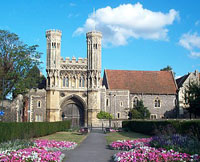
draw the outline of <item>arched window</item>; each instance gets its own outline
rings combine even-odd
[[[85,85],[85,81],[83,76],[81,76],[79,80],[79,87],[84,87]]]
[[[37,103],[37,108],[41,108],[41,102],[40,99]]]
[[[82,79],[82,87],[85,87],[85,80],[83,76]]]
[[[109,106],[109,99],[107,97],[106,102],[106,106]]]
[[[63,78],[63,87],[65,87],[65,78]]]
[[[133,102],[133,106],[131,107],[135,108],[134,107],[138,106],[139,99],[137,98],[139,97],[134,97]]]
[[[118,120],[120,117],[120,113],[118,111],[117,116]]]
[[[161,107],[161,102],[159,98],[157,97],[154,102],[154,107],[157,108]]]
[[[69,78],[67,78],[69,77],[65,78],[66,87],[69,87]]]
[[[81,87],[82,77],[80,77],[79,82],[79,87]]]
[[[72,79],[72,88],[75,88],[76,86],[76,80],[75,75]]]

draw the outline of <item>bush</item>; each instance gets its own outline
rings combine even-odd
[[[129,118],[132,119],[149,119],[150,117],[150,113],[148,109],[146,108],[148,107],[145,107],[142,100],[141,100],[139,101],[138,101],[137,105],[133,106],[135,107],[131,109],[129,113]]]
[[[182,134],[187,134],[191,136],[197,137],[200,141],[200,120],[194,120],[190,121],[182,120],[165,120],[161,121],[151,120],[134,120],[130,121],[123,121],[122,124],[123,129],[127,130],[128,129],[135,132],[143,133],[149,135],[157,135],[161,134],[166,135],[171,135],[175,133]]]
[[[102,111],[101,111],[97,114],[97,118],[100,119],[112,119],[113,117],[110,113]]]
[[[69,122],[71,121],[63,121],[59,122],[37,122],[25,123],[27,122],[21,123],[10,122],[8,123],[0,122],[0,142],[3,142],[11,140],[20,139],[25,139],[34,138],[47,135],[52,134],[59,131],[63,131],[70,128],[71,123]]]

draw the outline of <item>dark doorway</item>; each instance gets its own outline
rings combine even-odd
[[[77,103],[69,103],[65,105],[62,109],[62,120],[71,120],[71,126],[74,127],[84,126],[84,113],[83,109],[84,110],[81,104]]]

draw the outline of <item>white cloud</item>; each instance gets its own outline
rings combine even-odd
[[[73,7],[77,5],[76,4],[71,2],[70,4],[69,2],[69,6]]]
[[[119,45],[123,45],[127,44],[127,40],[130,38],[139,38],[157,40],[167,40],[168,38],[167,36],[168,30],[165,26],[173,24],[174,20],[180,16],[177,11],[173,9],[170,10],[169,13],[155,12],[143,8],[142,4],[138,3],[136,4],[124,4],[119,6],[115,8],[112,8],[109,6],[97,10],[95,14],[93,13],[89,15],[83,26],[78,28],[74,33],[74,35],[78,35],[95,29],[101,31],[103,35],[103,39],[104,43],[118,46]]]
[[[200,21],[198,20],[195,22],[195,26],[198,26],[200,23]]]
[[[185,48],[189,50],[191,50],[195,48],[200,48],[200,35],[199,37],[197,33],[192,34],[188,33],[187,33],[182,35],[180,41],[179,39],[179,44]]]
[[[183,76],[175,76],[175,79],[177,79]]]
[[[198,52],[196,52],[192,51],[191,54],[192,57],[200,57],[200,51]]]
[[[188,33],[186,33],[182,35],[179,41],[179,44],[185,48],[185,49],[189,50],[191,58],[192,57],[200,57],[200,35],[199,37],[197,33],[192,34]]]

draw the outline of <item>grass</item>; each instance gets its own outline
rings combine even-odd
[[[59,132],[46,136],[40,137],[37,139],[45,139],[49,140],[64,141],[68,141],[77,142],[75,143],[80,144],[87,136],[88,135],[83,135],[77,132]]]
[[[112,133],[108,133],[106,136],[107,144],[111,144],[109,143],[119,140],[132,140],[140,138],[149,138],[150,136],[139,133],[131,132],[110,132]]]

